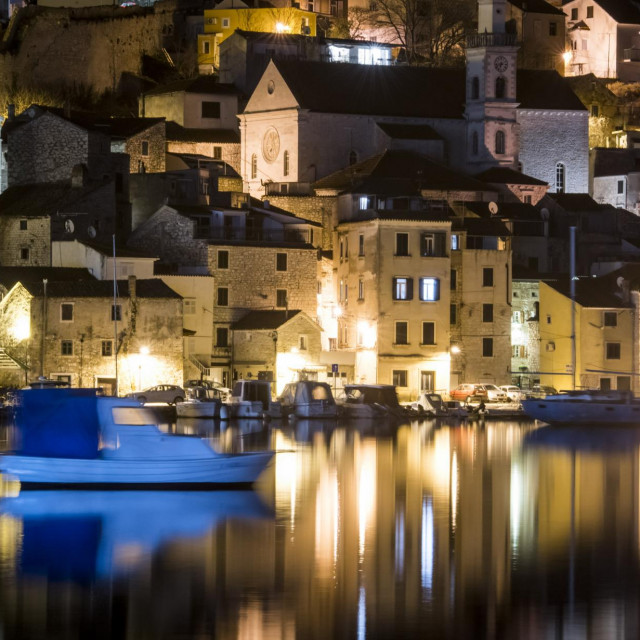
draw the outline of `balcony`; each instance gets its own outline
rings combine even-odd
[[[469,48],[487,47],[498,46],[517,46],[517,34],[513,33],[479,33],[477,34],[468,35],[466,39],[466,47]]]

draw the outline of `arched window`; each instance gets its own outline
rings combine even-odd
[[[495,154],[505,154],[505,136],[504,131],[498,130],[495,135]]]
[[[500,76],[496,78],[495,85],[495,97],[500,99],[505,98],[506,94],[506,81],[504,77]]]
[[[472,135],[472,153],[473,155],[477,155],[479,150],[479,145],[478,134],[475,130]]]
[[[556,193],[565,193],[565,184],[566,176],[565,165],[562,163],[556,163]]]
[[[257,178],[257,156],[258,155],[254,154],[251,157],[251,178],[253,179]]]
[[[351,150],[349,154],[349,165],[353,165],[357,163],[358,159],[356,151],[352,150]]]
[[[475,75],[472,79],[471,84],[471,99],[479,99],[479,78]]]
[[[288,177],[289,173],[289,153],[286,149],[283,154],[283,175]]]

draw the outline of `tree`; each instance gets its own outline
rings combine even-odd
[[[373,0],[369,12],[369,21],[373,28],[381,33],[380,41],[396,42],[405,48],[407,62],[411,64],[425,62],[434,66],[442,66],[450,63],[456,58],[461,57],[465,34],[472,26],[475,9],[475,0]]]

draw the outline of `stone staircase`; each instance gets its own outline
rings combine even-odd
[[[14,356],[9,354],[5,348],[0,348],[0,370],[14,369],[17,367],[25,371],[26,371],[30,368],[25,363]]]

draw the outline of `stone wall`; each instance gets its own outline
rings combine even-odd
[[[140,173],[157,173],[165,171],[166,146],[166,140],[165,121],[152,126],[127,140],[125,148],[125,152],[130,156],[130,171]],[[142,145],[143,141],[148,142],[148,155],[142,155]]]
[[[14,78],[28,78],[31,87],[87,86],[98,92],[117,90],[123,73],[142,75],[142,54],[153,55],[161,53],[163,28],[173,30],[175,4],[170,2],[158,2],[153,8],[132,10],[117,6],[76,9],[49,8],[32,6],[22,9],[14,37],[2,41],[6,51],[0,54],[0,84],[11,85]]]
[[[215,277],[216,288],[228,288],[228,306],[216,305],[214,311],[214,321],[220,323],[236,322],[250,310],[268,310],[282,308],[276,306],[276,291],[281,288],[287,291],[289,310],[299,309],[305,312],[314,319],[317,314],[317,251],[313,249],[302,249],[286,247],[233,245],[217,245],[210,245],[208,259],[209,273]],[[217,269],[218,251],[228,251],[229,256],[228,269]],[[287,271],[276,271],[276,253],[287,253]]]
[[[321,249],[328,250],[332,249],[333,237],[333,220],[337,218],[334,214],[337,206],[337,197],[327,197],[296,195],[269,195],[266,199],[275,206],[279,207],[300,217],[322,224],[322,229],[314,230],[314,236],[317,232],[322,234]]]
[[[51,221],[48,216],[23,218],[15,216],[0,216],[0,266],[50,266],[51,258]],[[28,256],[25,260],[21,254],[24,249],[28,249]],[[21,223],[23,227],[26,222],[26,229],[21,229]]]
[[[588,111],[544,111],[520,110],[517,115],[520,126],[520,147],[519,160],[522,164],[522,173],[547,182],[550,186],[549,193],[556,192],[556,166],[559,162],[565,165],[565,193],[589,193]]]
[[[177,213],[174,209],[165,206],[156,213],[147,221],[133,231],[127,243],[129,247],[146,252],[150,255],[159,257],[162,262],[188,266],[207,266],[207,242],[203,240],[194,240],[194,222],[190,219]]]
[[[210,158],[215,158],[215,147],[221,148],[221,156],[219,159],[231,166],[239,175],[241,172],[240,149],[240,143],[197,142],[174,141],[170,140],[167,143],[167,153],[201,155]],[[240,188],[237,190],[242,190],[242,182]]]

